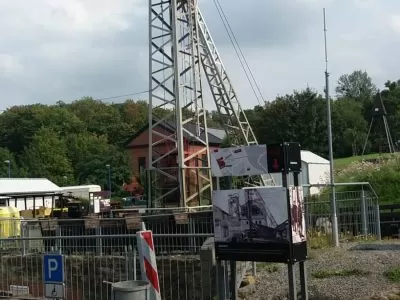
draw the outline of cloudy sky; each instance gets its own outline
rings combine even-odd
[[[134,93],[146,90],[148,86],[147,6],[148,0],[0,0],[0,111],[13,105],[39,103],[49,104],[61,100],[67,102],[85,96],[101,98]],[[310,86],[322,92],[324,83],[324,63],[322,7],[327,8],[329,65],[332,90],[339,75],[358,69],[366,70],[380,88],[387,79],[396,80],[400,78],[400,62],[397,58],[400,47],[400,0],[219,0],[265,99],[270,100],[277,96]],[[200,6],[243,106],[250,107],[258,104],[239,64],[238,59],[219,18],[213,0],[200,0]],[[107,101],[123,101],[126,96]],[[146,94],[133,97],[146,99]]]

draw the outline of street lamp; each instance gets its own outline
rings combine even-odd
[[[111,201],[111,168],[110,164],[107,164],[106,166],[108,169],[108,177],[109,193],[109,197]]]
[[[5,160],[4,163],[8,164],[8,178],[11,178],[11,164],[10,160]]]
[[[332,135],[331,107],[331,103],[329,95],[329,80],[328,65],[327,42],[327,32],[326,23],[325,8],[323,8],[324,33],[325,55],[325,90],[325,95],[327,106],[327,112],[328,134],[328,146],[329,150],[330,172],[331,199],[332,213],[332,223],[333,243],[335,247],[339,247],[339,236],[337,214],[337,210],[336,197],[334,175],[333,148],[332,141],[333,140]]]

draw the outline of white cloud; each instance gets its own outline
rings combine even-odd
[[[398,15],[392,15],[391,20],[392,29],[398,33],[399,35],[400,33],[400,14],[396,14]]]
[[[148,34],[148,0],[37,0],[33,1],[19,0],[0,0],[0,88],[2,92],[0,110],[11,105],[38,102],[53,103],[61,99],[68,101],[84,96],[104,97],[146,90],[148,86]],[[400,44],[393,36],[393,32],[400,32],[400,17],[392,12],[400,10],[400,2],[396,0],[302,0],[290,1],[272,0],[268,1],[246,0],[246,6],[243,1],[219,0],[266,99],[272,99],[278,94],[290,93],[294,89],[301,89],[308,85],[322,91],[324,82],[323,74],[324,66],[322,8],[327,7],[329,63],[332,86],[340,75],[358,68],[366,70],[380,86],[388,79],[395,80],[399,78],[400,62],[394,58],[397,54]],[[227,37],[212,1],[202,0],[200,5],[223,60],[244,107],[258,105]]]

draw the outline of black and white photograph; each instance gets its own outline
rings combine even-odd
[[[221,190],[213,191],[213,200],[214,218],[215,242],[226,243],[258,243],[279,241],[280,242],[288,242],[288,235],[289,231],[288,224],[288,217],[286,191],[284,187],[260,187],[258,188],[248,188],[233,190]]]
[[[213,177],[236,176],[247,176],[267,174],[267,158],[266,145],[252,145],[250,146],[245,146],[217,149],[211,152],[211,169]]]
[[[291,186],[289,189],[290,201],[291,205],[292,233],[292,243],[300,243],[306,241],[306,227],[305,223],[304,204],[304,199],[303,190],[301,187]]]

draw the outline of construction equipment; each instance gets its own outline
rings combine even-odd
[[[257,140],[239,101],[204,19],[198,7],[197,0],[149,0],[149,7],[150,58],[149,83],[149,120],[148,199],[156,206],[161,206],[168,197],[178,197],[182,207],[201,203],[202,199],[210,195],[212,188],[209,147],[205,103],[204,105],[201,77],[202,71],[207,80],[223,127],[233,145],[257,145]],[[265,175],[248,178],[248,183],[255,186],[273,184],[272,177]],[[193,152],[184,151],[193,144]],[[163,146],[167,144],[171,145],[167,150]],[[191,142],[185,146],[185,140]],[[167,113],[160,114],[161,109]],[[196,188],[192,188],[194,180]]]

